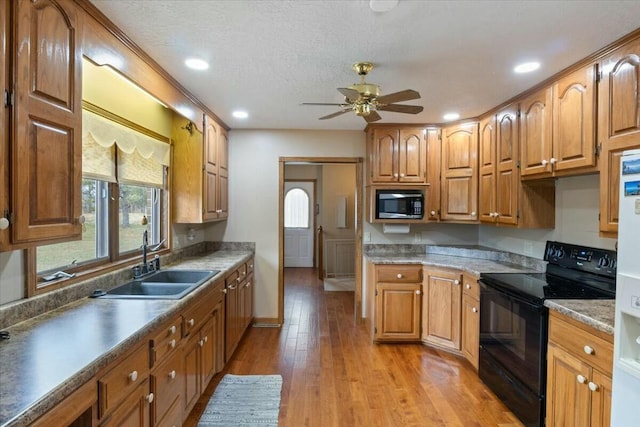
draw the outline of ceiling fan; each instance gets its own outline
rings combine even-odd
[[[417,91],[409,89],[385,95],[380,96],[380,87],[375,84],[368,83],[364,80],[367,75],[373,68],[373,64],[369,62],[359,62],[354,64],[352,68],[360,77],[360,83],[354,84],[346,88],[340,88],[336,89],[345,97],[345,103],[304,103],[301,105],[327,105],[340,107],[340,111],[318,118],[321,120],[331,119],[351,111],[362,117],[368,122],[374,122],[380,120],[381,118],[377,111],[386,111],[402,113],[415,114],[422,112],[423,106],[395,104],[396,103],[420,98],[420,94]]]

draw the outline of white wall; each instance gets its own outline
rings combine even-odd
[[[601,248],[614,249],[616,239],[602,238],[599,234],[599,175],[587,175],[584,176],[561,178],[556,181],[556,209],[555,230],[521,230],[504,227],[488,226],[484,225],[480,226],[479,241],[482,245],[538,258],[543,258],[546,240],[554,240]]]
[[[255,271],[255,317],[260,318],[274,319],[278,317],[278,279],[279,157],[365,157],[365,133],[361,131],[315,131],[293,130],[232,130],[229,134],[229,209],[230,215],[227,222],[210,226],[206,240],[241,241],[251,241],[256,243]]]
[[[356,173],[356,166],[352,164],[341,165],[335,164],[328,164],[322,166],[322,184],[323,221],[322,223],[326,239],[353,239],[355,236],[355,205]],[[346,222],[344,228],[337,228],[338,218],[338,197],[346,197]]]
[[[18,250],[10,252],[0,252],[0,305],[4,304],[24,298],[25,280],[23,251]]]

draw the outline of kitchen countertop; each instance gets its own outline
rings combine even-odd
[[[232,269],[249,259],[254,253],[248,250],[234,251],[223,250],[200,256],[185,259],[164,268],[195,269],[213,269],[221,271],[206,284],[199,287],[180,300],[104,299],[93,299],[85,298],[7,328],[12,338],[0,342],[0,426],[26,426],[43,414],[80,386],[90,380],[101,369],[140,342],[150,330],[178,313],[182,307],[198,298],[206,287],[222,278]]]
[[[615,300],[545,300],[544,304],[551,310],[553,310],[579,321],[597,330],[613,335],[614,331],[615,307]]]

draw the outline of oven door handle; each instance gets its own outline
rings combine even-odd
[[[533,303],[503,288],[494,286],[485,282],[479,279],[479,284],[481,288],[481,296],[482,294],[482,289],[489,289],[495,292],[499,293],[508,299],[522,305],[526,306],[529,310],[537,312],[543,312],[548,309],[541,303]]]

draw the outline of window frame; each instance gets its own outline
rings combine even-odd
[[[37,267],[37,247],[32,247],[25,249],[25,273],[26,281],[25,297],[29,298],[71,285],[80,281],[84,280],[140,262],[141,250],[135,249],[120,253],[119,248],[119,198],[119,184],[102,181],[108,189],[108,196],[106,206],[108,222],[107,229],[114,232],[107,232],[108,236],[107,246],[109,251],[107,256],[79,263],[73,267],[63,269],[68,273],[75,273],[74,278],[65,278],[44,282],[39,279],[45,274],[38,274]],[[161,220],[158,224],[160,231],[158,243],[164,241],[163,247],[153,254],[162,255],[170,252],[172,237],[170,199],[170,167],[164,166],[164,183],[161,189],[161,196],[156,208]],[[125,126],[171,145],[171,139],[134,123],[88,102],[83,100],[83,108],[107,118]]]
[[[312,220],[313,208],[311,205],[311,197],[306,190],[300,187],[294,187],[285,192],[284,197],[284,204],[283,221],[285,229],[309,229],[312,225]],[[287,218],[287,198],[293,191],[299,191],[303,193],[306,197],[306,204],[307,210],[306,221],[307,225],[303,227],[299,226],[286,226]]]

